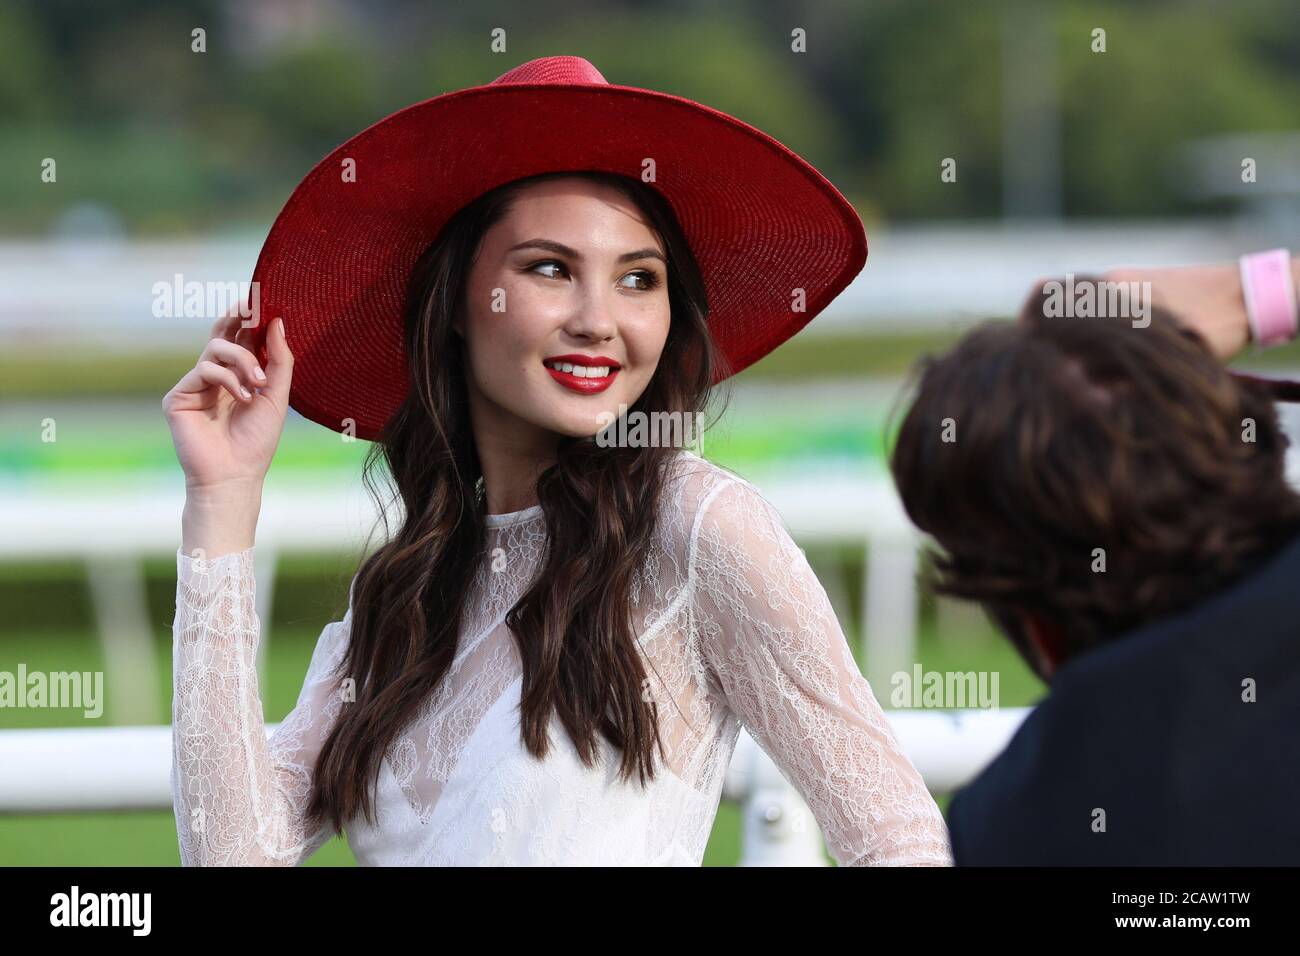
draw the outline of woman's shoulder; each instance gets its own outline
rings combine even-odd
[[[664,497],[682,512],[696,515],[707,508],[708,502],[725,488],[733,483],[744,482],[748,484],[742,476],[719,464],[689,450],[678,450],[665,461]]]
[[[740,474],[693,452],[683,450],[676,452],[668,464],[671,470],[664,487],[662,500],[668,527],[676,528],[684,537],[683,544],[694,545],[702,531],[730,538],[742,533],[744,524],[756,522],[763,524],[780,520],[773,506],[753,483]]]

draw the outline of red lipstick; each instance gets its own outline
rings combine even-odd
[[[544,361],[548,372],[559,384],[573,391],[584,394],[592,394],[604,391],[610,386],[621,368],[618,362],[605,356],[590,356],[578,354],[566,354],[547,357]],[[576,367],[593,368],[608,367],[609,371],[607,375],[596,377],[575,374],[575,371],[562,371],[550,365],[559,363],[569,363]]]

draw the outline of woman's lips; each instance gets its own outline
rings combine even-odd
[[[544,366],[552,378],[560,384],[573,391],[585,394],[602,392],[612,384],[619,371],[617,368],[611,368],[610,373],[602,377],[581,377],[569,372],[560,371],[549,366]]]

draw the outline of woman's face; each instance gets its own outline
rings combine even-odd
[[[517,447],[552,444],[556,434],[589,438],[640,397],[653,376],[669,330],[670,315],[664,247],[636,205],[615,189],[576,177],[534,183],[520,192],[510,210],[485,235],[468,279],[465,315],[456,317],[455,328],[467,342],[471,412],[477,437],[493,434]]]

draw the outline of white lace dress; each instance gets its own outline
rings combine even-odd
[[[746,480],[690,452],[677,453],[657,536],[630,597],[668,757],[648,786],[617,780],[618,756],[604,738],[599,766],[584,767],[558,717],[552,719],[549,757],[539,762],[523,747],[517,719],[522,677],[518,653],[503,620],[537,571],[546,540],[541,506],[487,518],[487,539],[454,665],[414,722],[392,743],[381,766],[374,826],[360,814],[344,828],[349,845],[362,865],[700,865],[741,723],[771,757],[809,805],[839,865],[951,863],[947,831],[936,805],[899,745],[855,661],[822,586],[770,503]],[[327,828],[312,832],[303,818],[316,756],[344,703],[336,668],[348,641],[351,611],[323,628],[295,707],[267,741],[255,667],[259,631],[251,549],[201,562],[177,551],[178,589],[173,634],[173,794],[182,862],[186,865],[298,865],[330,838]]]

